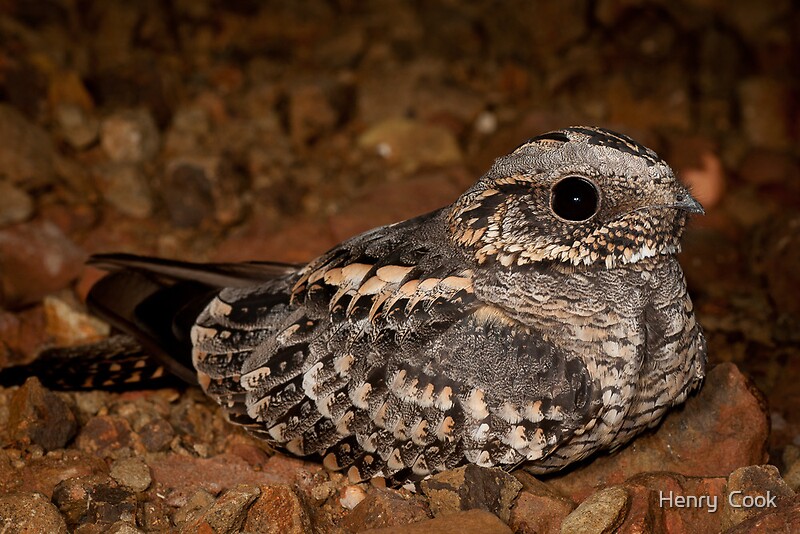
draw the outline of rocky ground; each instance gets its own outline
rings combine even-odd
[[[341,476],[273,451],[225,423],[218,409],[193,388],[119,393],[49,391],[36,381],[0,390],[0,513],[5,532],[568,532],[754,532],[800,530],[800,255],[800,87],[800,11],[791,0],[764,2],[594,0],[489,2],[312,0],[293,2],[7,0],[0,3],[0,367],[31,361],[43,347],[78,344],[108,336],[108,327],[84,314],[81,299],[100,273],[82,265],[89,252],[122,251],[202,261],[275,260],[304,262],[352,234],[448,204],[497,158],[530,136],[571,124],[599,124],[628,133],[665,156],[706,207],[707,215],[692,222],[681,259],[708,343],[711,368],[705,388],[659,427],[618,452],[549,479],[469,467],[436,475],[413,492],[370,484],[351,485]],[[665,506],[660,495],[707,495],[704,507]],[[731,495],[760,496],[767,506],[738,509]]]

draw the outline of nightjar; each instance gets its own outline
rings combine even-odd
[[[573,127],[535,137],[495,162],[489,171],[450,206],[409,220],[377,228],[347,240],[305,266],[266,263],[199,265],[121,255],[95,256],[94,263],[113,271],[96,285],[87,300],[94,311],[131,335],[168,370],[191,381],[195,372],[204,391],[224,407],[231,421],[296,455],[319,455],[328,469],[343,470],[355,481],[379,475],[405,481],[469,462],[484,466],[512,466],[526,462],[530,472],[554,472],[599,450],[614,449],[661,420],[666,411],[682,402],[703,380],[707,348],[676,255],[688,216],[704,212],[663,159],[630,138],[601,128]]]

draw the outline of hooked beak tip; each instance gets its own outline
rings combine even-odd
[[[693,214],[704,215],[705,211],[700,203],[689,194],[687,193],[683,193],[676,196],[676,200],[674,207]]]

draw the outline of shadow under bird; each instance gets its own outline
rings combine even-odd
[[[450,206],[409,220],[377,228],[347,240],[306,265],[263,263],[201,265],[117,254],[94,256],[91,262],[112,272],[93,287],[87,301],[91,310],[128,335],[108,343],[119,346],[117,363],[96,367],[83,385],[101,386],[171,374],[198,384],[224,408],[230,420],[295,455],[320,455],[326,468],[345,471],[355,481],[381,475],[400,482],[468,463],[510,467],[523,463],[535,474],[558,470],[601,450],[613,450],[654,424],[702,384],[707,348],[676,256],[688,216],[704,212],[663,159],[628,137],[601,128],[573,127],[534,137],[503,158]]]

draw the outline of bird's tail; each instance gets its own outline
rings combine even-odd
[[[97,389],[122,390],[176,386],[181,385],[182,381],[165,370],[164,366],[146,352],[135,338],[125,334],[118,334],[96,342],[77,346],[48,348],[39,353],[36,359],[30,363],[0,370],[0,384],[4,387],[23,384],[27,379],[33,376],[37,377],[46,388],[60,390],[88,390]]]
[[[7,369],[0,373],[0,383],[7,385],[20,382],[30,375],[39,376],[43,383],[52,387],[82,389],[95,387],[112,389],[161,386],[176,377],[190,384],[197,384],[196,373],[193,367],[190,331],[200,312],[222,287],[247,287],[293,272],[298,266],[277,263],[199,264],[120,254],[94,255],[88,263],[110,272],[94,285],[87,296],[87,305],[90,311],[124,334],[88,346],[48,349],[32,364],[23,367]]]

